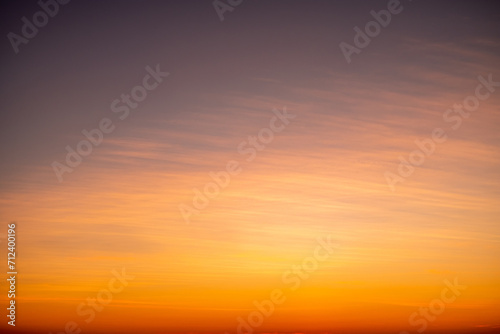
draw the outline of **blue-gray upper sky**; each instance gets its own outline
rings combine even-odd
[[[321,265],[315,275],[261,330],[303,332],[328,328],[400,332],[412,312],[442,289],[442,281],[457,276],[471,288],[437,323],[440,329],[498,327],[500,228],[498,224],[500,192],[500,8],[497,1],[448,1],[402,0],[387,26],[347,60],[340,46],[343,42],[355,47],[355,29],[375,20],[369,12],[385,10],[392,1],[298,1],[244,0],[220,18],[211,1],[70,1],[15,52],[9,38],[22,34],[23,16],[31,22],[41,7],[34,1],[4,1],[1,8],[0,79],[0,221],[19,221],[23,267],[22,304],[28,321],[20,320],[20,329],[60,332],[82,299],[96,295],[111,269],[125,267],[138,278],[83,332],[94,333],[110,328],[156,333],[171,330],[235,330],[237,317],[245,315],[254,299],[267,297],[288,267],[309,256],[317,237],[333,234],[343,250]],[[214,180],[210,173],[226,170],[228,161],[238,161],[242,171],[201,210],[196,194]],[[470,114],[452,106],[474,101],[474,96],[484,96]],[[92,153],[75,162],[66,149],[84,151],[92,146]],[[143,101],[125,102],[123,96],[144,91],[150,87]],[[103,139],[87,139],[82,132],[97,129],[102,124]],[[432,134],[440,128],[448,139],[440,143]],[[419,153],[426,159],[410,166],[400,160],[414,161]],[[274,123],[284,126],[268,137]],[[251,146],[256,137],[266,149]],[[297,117],[280,119],[287,112]]]

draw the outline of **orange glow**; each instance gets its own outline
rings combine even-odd
[[[426,333],[491,333],[500,331],[500,195],[499,86],[455,129],[443,116],[448,108],[474,94],[480,75],[500,82],[498,36],[448,43],[418,33],[426,23],[412,23],[426,5],[405,3],[405,10],[349,66],[338,52],[337,45],[362,19],[344,21],[354,8],[317,2],[296,13],[295,4],[282,11],[245,1],[222,24],[214,17],[194,28],[176,18],[204,22],[205,12],[197,16],[180,5],[167,14],[181,35],[170,36],[172,28],[146,4],[140,10],[131,1],[123,19],[129,36],[108,35],[102,30],[78,31],[81,40],[127,38],[153,46],[132,44],[119,50],[127,62],[110,47],[109,71],[90,70],[74,59],[74,72],[64,65],[42,84],[26,75],[28,98],[14,100],[13,93],[4,93],[6,109],[21,113],[7,124],[25,133],[6,143],[0,197],[0,260],[7,259],[7,223],[17,222],[17,323],[14,330],[3,316],[0,332],[60,334],[68,326],[84,334],[101,333],[240,334],[243,324],[259,323],[251,333],[415,333],[425,326]],[[117,128],[59,184],[50,163],[65,160],[65,147],[82,140],[81,129],[93,127],[103,116],[112,119]],[[142,76],[156,54],[163,69],[172,73],[122,122],[108,106],[116,96],[130,91]],[[432,153],[391,191],[384,173],[397,173],[401,160],[419,148],[414,141],[431,137],[434,128],[443,128],[448,139],[435,145]],[[273,116],[277,125],[283,125],[254,157],[237,148],[271,127]],[[228,161],[237,161],[241,172],[231,176],[222,188],[209,173],[226,171]],[[24,48],[22,57],[43,57],[34,49],[36,41],[51,46],[48,29]],[[74,10],[66,19],[79,27],[90,13],[75,1]],[[309,7],[339,6],[346,10],[326,20],[322,10]],[[49,114],[54,123],[39,120],[46,110],[65,110],[66,114]],[[150,19],[140,23],[149,33],[139,34],[133,14]],[[274,109],[297,115],[286,122],[278,118]],[[458,19],[435,37],[470,21]],[[330,236],[336,246],[332,252],[319,241]],[[206,195],[205,204],[192,204],[198,190]],[[64,59],[67,49],[88,50],[84,44],[58,49]],[[190,223],[183,218],[179,205],[191,208]],[[208,183],[216,184],[216,194],[210,197],[203,188]],[[5,280],[0,298],[4,306],[8,303]],[[328,38],[325,28],[330,21],[338,22]],[[66,40],[62,30],[53,35],[63,46]],[[425,321],[424,308],[439,309]],[[60,97],[43,89],[62,89]],[[474,27],[482,22],[474,11]],[[40,110],[38,114],[25,115],[26,110]],[[104,67],[96,59],[91,68]],[[257,29],[261,14],[266,23]],[[68,35],[76,34],[69,21]],[[206,2],[207,11],[213,10],[211,1]],[[49,28],[57,30],[55,19]],[[93,59],[89,50],[83,56]]]

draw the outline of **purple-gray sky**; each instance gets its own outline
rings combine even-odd
[[[274,288],[291,289],[280,280],[287,269],[311,255],[317,238],[332,234],[341,246],[338,254],[323,262],[306,283],[262,325],[262,330],[304,332],[323,329],[393,332],[417,330],[408,325],[408,317],[439,294],[445,281],[458,277],[469,289],[432,325],[439,329],[494,329],[498,327],[500,229],[498,224],[500,192],[500,86],[485,86],[484,80],[500,81],[500,8],[497,1],[401,1],[402,11],[347,63],[339,45],[343,42],[354,45],[355,28],[374,20],[369,11],[386,10],[388,1],[284,1],[244,0],[220,20],[212,1],[95,1],[71,0],[16,53],[9,40],[9,33],[21,34],[22,17],[32,18],[40,8],[36,1],[7,1],[2,3],[0,25],[4,38],[0,46],[0,107],[2,113],[0,155],[0,222],[18,221],[23,294],[17,299],[25,312],[18,328],[31,332],[59,331],[73,318],[87,334],[111,328],[156,333],[177,330],[184,332],[207,330],[236,332],[237,320],[253,311],[253,300],[266,298]],[[74,313],[80,302],[100,291],[113,269],[123,267],[137,278],[88,326]],[[86,139],[81,130],[96,129],[107,118],[115,128],[76,166],[68,167],[66,147],[74,149]],[[409,161],[418,146],[414,140],[429,142],[436,127],[446,132],[446,142],[435,142],[410,175],[401,172],[400,156]],[[229,161],[239,161],[242,171],[212,197],[203,188],[213,180],[209,173],[224,171]],[[127,108],[120,96],[155,85],[127,118],[121,119]],[[261,150],[249,142],[273,128],[271,124],[284,125]],[[480,95],[486,96],[470,114],[450,108]],[[206,207],[195,200],[200,188],[210,200]],[[155,68],[167,73],[156,82],[149,76]],[[73,172],[56,173],[53,166],[65,166]],[[297,117],[277,120],[285,111]],[[399,178],[392,188],[387,175]],[[5,230],[0,230],[1,241],[6,241]],[[1,331],[11,329],[2,321]]]

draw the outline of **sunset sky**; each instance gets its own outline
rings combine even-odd
[[[212,1],[75,1],[58,5],[58,12],[15,52],[7,34],[22,35],[23,16],[31,20],[41,8],[37,1],[8,1],[0,9],[2,32],[0,78],[1,137],[0,186],[0,267],[7,278],[7,224],[16,221],[16,327],[7,324],[8,286],[5,279],[1,282],[2,318],[0,331],[8,333],[61,333],[70,321],[83,333],[241,334],[239,327],[277,288],[285,297],[252,333],[500,333],[500,7],[496,1],[400,1],[400,12],[348,62],[339,46],[343,42],[355,46],[355,27],[364,28],[376,12],[388,9],[388,1],[283,1],[243,0],[219,17]],[[66,165],[67,146],[74,150],[87,137],[81,132],[96,129],[107,119],[107,131],[99,144],[70,171],[58,176],[53,167]],[[109,286],[123,270],[130,279],[98,312],[83,304]],[[418,147],[415,141],[433,142],[432,150],[407,178],[400,175],[400,156],[407,161]],[[414,312],[443,302],[443,290],[455,281],[463,288],[431,321]],[[214,174],[225,175],[228,163],[236,170],[214,196],[201,195]],[[316,254],[319,246],[325,256],[305,277],[290,272]],[[484,97],[474,111],[451,111],[479,93]],[[148,95],[131,108],[121,97],[143,91]],[[401,180],[391,187],[386,175],[397,175]],[[436,127],[447,140],[432,141]],[[330,238],[334,251],[322,245]],[[252,150],[252,140],[261,141]]]

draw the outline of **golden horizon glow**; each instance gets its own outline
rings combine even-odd
[[[278,288],[286,297],[253,333],[414,333],[421,325],[410,325],[409,318],[441,297],[449,281],[466,286],[424,330],[428,332],[500,330],[500,234],[499,151],[500,95],[499,86],[454,130],[442,114],[474,93],[480,76],[499,81],[498,62],[500,43],[492,35],[480,40],[442,43],[422,35],[400,35],[396,21],[383,34],[398,40],[395,44],[379,37],[348,67],[341,55],[331,64],[318,58],[317,65],[307,50],[297,50],[289,64],[301,64],[303,56],[308,65],[293,72],[286,59],[262,53],[261,41],[248,38],[249,30],[235,27],[242,37],[232,36],[230,21],[209,31],[225,30],[229,40],[250,44],[241,46],[214,41],[221,49],[191,43],[175,42],[193,54],[186,66],[176,55],[169,59],[170,43],[153,47],[162,56],[161,68],[172,73],[126,120],[120,121],[107,105],[142,79],[144,66],[158,61],[141,56],[125,79],[114,66],[112,80],[92,69],[98,79],[90,79],[78,68],[82,88],[70,80],[59,101],[42,89],[31,99],[5,102],[14,109],[37,110],[38,104],[46,108],[103,109],[72,121],[60,117],[38,138],[35,124],[25,128],[30,143],[45,142],[42,153],[24,151],[24,141],[6,150],[0,205],[2,259],[6,258],[7,223],[17,222],[18,314],[15,332],[60,332],[73,320],[84,333],[118,332],[165,333],[237,333],[240,318],[245,319]],[[65,145],[75,146],[83,137],[81,129],[93,129],[104,116],[110,118],[117,127],[59,184],[50,163],[65,160]],[[414,141],[430,138],[435,127],[445,130],[447,141],[435,145],[433,153],[392,191],[385,178],[386,171],[398,174],[399,156],[406,158],[418,147]],[[180,204],[193,207],[194,191],[213,181],[209,173],[224,171],[229,161],[238,161],[241,172],[230,177],[230,182],[186,223],[179,209]],[[237,147],[269,125],[275,115],[274,109],[295,115],[283,128],[251,161]],[[283,278],[286,273],[313,255],[319,239],[331,236],[337,248],[293,290],[293,280]],[[90,319],[78,306],[114,285],[114,269],[135,277]],[[198,64],[200,50],[229,54],[209,68]],[[230,15],[242,14],[243,23],[255,9],[249,2]],[[303,45],[316,45],[298,33],[312,34],[305,28],[290,28]],[[269,41],[291,51],[292,40]],[[235,58],[251,47],[256,46],[250,57]],[[284,37],[276,26],[266,20],[266,27]],[[88,97],[84,87],[94,87],[97,95]],[[254,68],[255,58],[267,69],[259,71]],[[0,331],[13,331],[3,319]],[[9,303],[6,293],[2,293],[3,304]],[[268,34],[257,31],[263,40]]]

